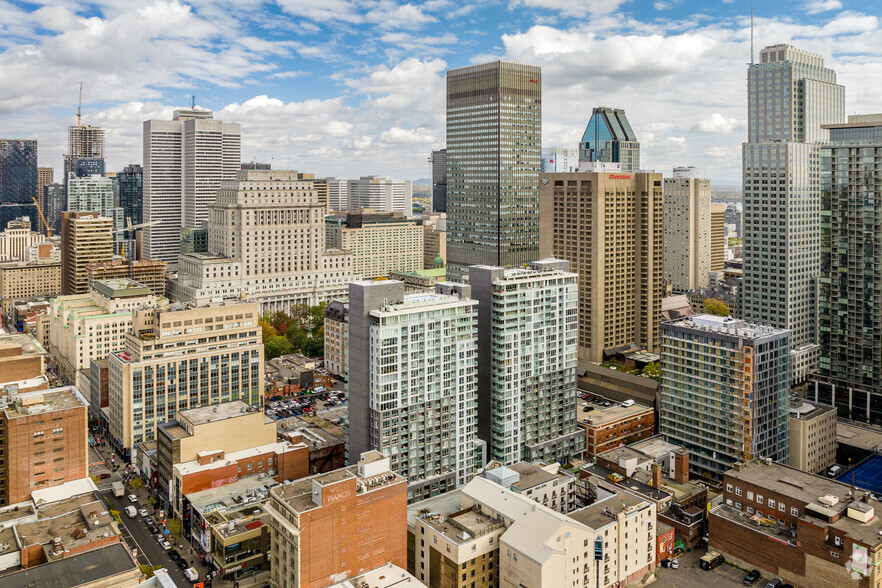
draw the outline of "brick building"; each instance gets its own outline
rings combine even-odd
[[[656,533],[658,545],[657,561],[674,556],[673,555],[675,536],[675,528],[661,521],[657,522],[657,533]]]
[[[618,446],[627,444],[644,439],[652,435],[655,422],[655,412],[653,408],[636,403],[624,407],[624,403],[605,408],[598,405],[592,405],[581,399],[577,403],[577,416],[578,424],[585,430],[587,454],[596,455]],[[593,410],[586,411],[586,407]]]
[[[744,567],[757,567],[794,585],[821,588],[847,586],[869,588],[878,586],[882,579],[878,564],[882,558],[882,519],[875,516],[875,509],[882,508],[882,504],[867,492],[855,491],[849,485],[760,458],[734,467],[723,475],[723,503],[710,511],[710,548],[725,554],[726,559]]]
[[[390,562],[398,567],[405,567],[407,554],[407,480],[390,470],[390,460],[375,450],[362,454],[358,465],[284,484],[271,489],[267,508],[272,518],[272,557],[271,584],[281,588],[319,588],[365,572]]]

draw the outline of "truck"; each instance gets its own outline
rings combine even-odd
[[[137,511],[134,506],[126,506],[125,511],[126,515],[130,518],[135,518],[137,514]]]
[[[720,553],[716,552],[709,552],[700,558],[700,565],[701,569],[706,570],[710,570],[725,562],[724,557]]]
[[[125,493],[125,489],[123,483],[119,481],[112,483],[111,488],[112,492],[115,497],[122,497]]]

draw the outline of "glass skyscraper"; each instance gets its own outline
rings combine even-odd
[[[9,139],[0,139],[0,230],[4,230],[9,221],[24,216],[30,216],[32,230],[38,230],[37,210],[32,199],[37,193],[37,140]]]
[[[450,70],[447,75],[447,278],[459,282],[470,265],[512,266],[525,263],[538,258],[539,225],[538,216],[541,155],[541,72],[539,67],[500,61]]]
[[[122,171],[117,174],[117,180],[119,184],[119,205],[123,210],[124,218],[129,219],[134,226],[142,223],[143,197],[143,169],[140,165],[132,164],[125,167]]]
[[[441,149],[439,150],[433,150],[429,160],[432,165],[432,212],[447,212],[447,149]]]
[[[749,108],[749,139],[743,146],[744,242],[743,317],[748,320],[791,330],[791,364],[793,385],[802,382],[817,364],[820,350],[816,331],[816,290],[820,267],[820,143],[828,138],[821,124],[844,122],[844,88],[836,83],[836,73],[825,66],[821,56],[786,45],[765,47],[760,53],[760,63],[751,64],[748,72]]]
[[[623,109],[616,109],[605,107],[599,107],[594,109],[579,146],[579,162],[588,162],[620,163],[623,172],[633,173],[640,170],[640,145]]]

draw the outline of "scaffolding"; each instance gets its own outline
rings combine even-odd
[[[159,260],[126,260],[89,264],[86,269],[90,288],[97,281],[128,278],[147,287],[157,296],[165,296],[165,274],[167,267],[167,263]]]

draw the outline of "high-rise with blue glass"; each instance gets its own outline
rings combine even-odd
[[[0,230],[4,229],[9,221],[24,216],[30,216],[32,230],[37,230],[36,206],[32,203],[37,191],[37,141],[20,139],[0,139]]]
[[[623,172],[633,173],[640,170],[640,145],[623,109],[616,109],[605,107],[598,107],[594,109],[579,146],[579,162],[619,163]]]

